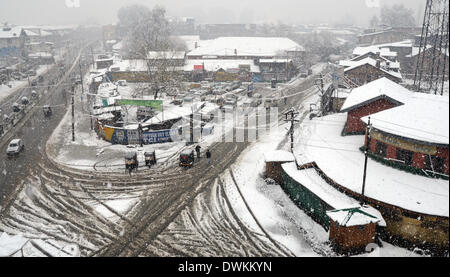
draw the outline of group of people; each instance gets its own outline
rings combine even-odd
[[[197,154],[197,158],[200,159],[201,155],[201,146],[199,145],[198,144],[195,148],[195,150]],[[208,166],[211,162],[211,153],[209,149],[207,149],[207,151],[205,153],[208,163]]]

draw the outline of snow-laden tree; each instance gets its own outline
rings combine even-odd
[[[142,90],[142,95],[148,94],[151,90],[156,98],[159,91],[178,85],[182,77],[177,69],[181,65],[174,62],[180,55],[179,51],[186,51],[186,46],[183,41],[171,36],[170,26],[168,21],[165,16],[165,9],[161,6],[156,6],[151,10],[144,6],[140,5],[134,5],[122,8],[118,12],[119,21],[118,25],[124,39],[124,55],[129,59],[146,60],[146,69],[149,75],[149,80],[151,83],[151,87],[145,86],[140,86]]]

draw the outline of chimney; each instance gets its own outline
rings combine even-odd
[[[237,49],[234,49],[234,54],[237,55]]]
[[[195,41],[195,48],[198,48],[198,43],[199,42]]]
[[[376,61],[376,67],[379,68],[381,67],[381,62],[378,58]]]
[[[377,51],[376,54],[377,59],[380,59],[381,57],[381,52],[379,51]]]

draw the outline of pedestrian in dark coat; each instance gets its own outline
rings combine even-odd
[[[211,153],[209,149],[207,149],[206,153],[206,157],[208,161],[208,166],[210,164],[211,160]]]
[[[197,154],[197,158],[200,158],[200,153],[201,155],[200,151],[201,149],[200,145],[197,145],[195,148],[195,150]]]

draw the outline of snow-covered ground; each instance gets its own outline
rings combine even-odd
[[[362,187],[362,180],[364,161],[364,155],[359,149],[364,143],[364,136],[340,136],[346,120],[346,113],[332,115],[307,121],[303,124],[299,133],[295,151],[299,164],[303,164],[315,161],[322,170],[331,178],[338,183],[356,192],[360,192]],[[389,167],[369,159],[368,164],[365,195],[383,202],[398,206],[405,209],[421,213],[443,216],[449,216],[449,190],[448,181],[430,178],[412,174]]]
[[[314,221],[292,202],[282,189],[277,185],[266,183],[262,176],[265,169],[264,154],[268,151],[279,149],[288,150],[289,143],[285,145],[287,124],[280,125],[279,131],[260,138],[258,142],[252,143],[231,168],[232,173],[228,172],[222,176],[228,196],[232,202],[233,209],[247,226],[257,232],[261,232],[261,228],[256,224],[255,218],[266,232],[274,239],[281,243],[289,249],[297,256],[332,256],[336,255],[331,249],[328,240],[329,234],[324,228]],[[376,249],[373,253],[362,254],[357,256],[380,257],[406,257],[419,255],[405,249],[383,242],[383,248]],[[296,148],[297,157],[301,145],[305,139],[315,139],[310,137],[311,133],[303,133],[303,135],[296,134],[297,139]],[[306,118],[300,130],[310,129],[311,123]],[[314,103],[318,101],[317,94],[304,101],[308,103]],[[253,217],[249,212],[244,202],[245,201],[255,217]],[[242,191],[244,201],[241,197],[236,186]],[[321,154],[326,160],[327,155]]]

